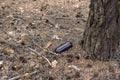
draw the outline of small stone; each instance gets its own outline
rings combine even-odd
[[[16,34],[15,33],[14,31],[9,31],[8,34],[12,36]]]
[[[0,61],[0,65],[3,65],[3,61]]]
[[[19,7],[19,9],[23,14],[24,11],[22,7]]]
[[[29,79],[30,78],[30,74],[29,73],[25,73],[24,75],[25,79]]]
[[[56,68],[58,62],[55,60],[51,63],[53,68]]]
[[[104,75],[105,80],[106,79],[109,79],[111,77],[109,76],[111,75],[108,74]]]
[[[55,26],[56,29],[59,29],[59,25],[57,23]]]

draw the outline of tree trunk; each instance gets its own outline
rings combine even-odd
[[[85,31],[83,35],[83,40],[81,42],[82,48],[86,51],[88,56],[89,56],[89,58],[93,59],[106,60],[110,60],[115,54],[116,56],[116,50],[119,44],[120,40],[120,12],[119,14],[120,6],[120,1],[118,0],[91,0],[90,9],[89,17],[88,20]]]

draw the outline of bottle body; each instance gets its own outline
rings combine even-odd
[[[63,44],[56,48],[55,51],[56,53],[60,53],[67,50],[73,46],[71,42],[67,42]]]

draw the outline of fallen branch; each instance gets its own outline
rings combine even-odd
[[[11,80],[16,80],[25,76],[26,75],[18,75],[20,76],[15,76],[15,77],[8,79]],[[41,71],[38,70],[36,71],[34,71],[28,74],[31,76]]]

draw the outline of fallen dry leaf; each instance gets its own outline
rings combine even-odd
[[[51,46],[52,42],[50,41],[49,40],[45,46],[45,48],[49,48],[47,47]]]
[[[25,73],[24,75],[25,79],[29,79],[30,78],[30,74],[29,73]]]
[[[7,49],[6,47],[6,52],[9,54],[14,54],[14,50],[13,49],[8,47]]]

